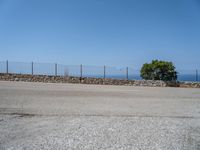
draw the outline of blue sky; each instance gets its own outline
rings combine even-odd
[[[63,64],[80,64],[101,66],[105,64],[111,66],[128,66],[138,69],[143,63],[151,61],[153,59],[160,59],[174,62],[178,69],[191,69],[200,68],[200,0],[0,0],[0,60],[6,60],[30,62],[30,61],[43,62],[57,62]]]

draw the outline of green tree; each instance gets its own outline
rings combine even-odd
[[[177,80],[177,73],[174,66],[172,62],[162,61],[156,60],[152,60],[152,62],[148,64],[149,63],[145,63],[142,67],[140,71],[141,77],[146,80],[158,80],[169,81],[173,81]]]

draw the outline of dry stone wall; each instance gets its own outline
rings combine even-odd
[[[111,79],[95,78],[91,78],[83,77],[85,78],[75,77],[69,77],[57,76],[37,75],[16,74],[10,74],[0,73],[0,80],[5,81],[15,81],[32,82],[36,82],[55,83],[70,83],[87,84],[91,84],[110,85],[119,85],[136,86],[140,86],[159,87],[177,87],[200,88],[200,82],[166,82],[162,81],[144,80],[125,80]]]

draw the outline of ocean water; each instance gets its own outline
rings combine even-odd
[[[185,74],[183,75],[178,75],[178,81],[192,81],[197,82],[195,81],[200,82],[200,76],[199,74],[196,78],[196,75],[192,74]]]

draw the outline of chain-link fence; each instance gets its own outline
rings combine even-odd
[[[77,65],[65,65],[54,63],[42,63],[32,62],[28,63],[22,62],[2,61],[0,63],[0,73],[9,73],[24,74],[41,75],[62,76],[66,76],[85,77],[104,78],[123,79],[134,80],[138,80],[142,79],[140,76],[140,70],[137,70],[130,67],[119,67],[101,66],[97,66]],[[199,71],[198,69],[192,69],[188,70],[178,70],[178,80],[181,81],[198,81],[200,80]]]

